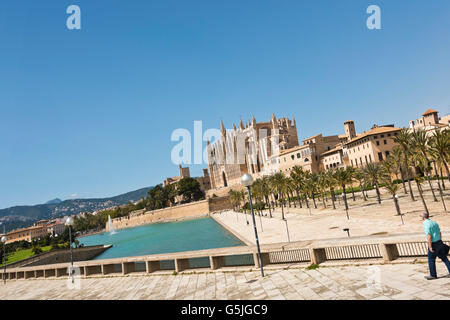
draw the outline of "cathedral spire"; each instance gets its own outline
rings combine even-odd
[[[294,115],[292,118],[292,123],[294,127],[296,127],[296,123]]]
[[[242,130],[245,129],[242,119],[241,117],[240,122],[240,127]]]
[[[221,132],[223,136],[227,133],[226,132],[222,119],[221,121]]]
[[[256,127],[256,120],[253,114],[252,117],[252,126],[255,127]]]

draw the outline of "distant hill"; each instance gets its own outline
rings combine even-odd
[[[69,215],[78,214],[84,212],[92,212],[126,204],[130,202],[135,202],[147,196],[147,192],[153,187],[147,187],[112,197],[106,198],[76,199],[62,201],[58,199],[51,200],[44,204],[29,206],[16,206],[0,210],[0,220],[4,222],[8,231],[16,228],[29,226],[35,221],[42,219],[47,219]]]
[[[62,201],[61,199],[57,198],[54,199],[46,202],[45,204],[54,204],[61,203]]]

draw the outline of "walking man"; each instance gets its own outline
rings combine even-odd
[[[428,262],[429,266],[430,276],[425,276],[425,279],[430,280],[437,279],[436,267],[435,262],[437,256],[445,263],[450,275],[450,263],[447,257],[447,253],[446,247],[441,238],[442,237],[441,232],[439,226],[436,222],[429,219],[429,214],[425,212],[420,215],[423,221],[423,228],[427,239],[428,245]]]

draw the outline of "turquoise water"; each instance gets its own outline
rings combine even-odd
[[[176,252],[207,249],[246,245],[225,229],[211,218],[200,218],[202,219],[189,220],[180,222],[151,224],[132,228],[118,230],[116,234],[104,233],[78,238],[79,242],[85,245],[111,244],[114,246],[107,250],[94,259],[106,259],[124,257]]]

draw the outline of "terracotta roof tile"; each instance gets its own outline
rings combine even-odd
[[[391,127],[376,127],[364,133],[359,135],[351,140],[345,143],[347,145],[351,143],[371,135],[386,133],[390,132],[399,131],[401,130],[401,128]]]

